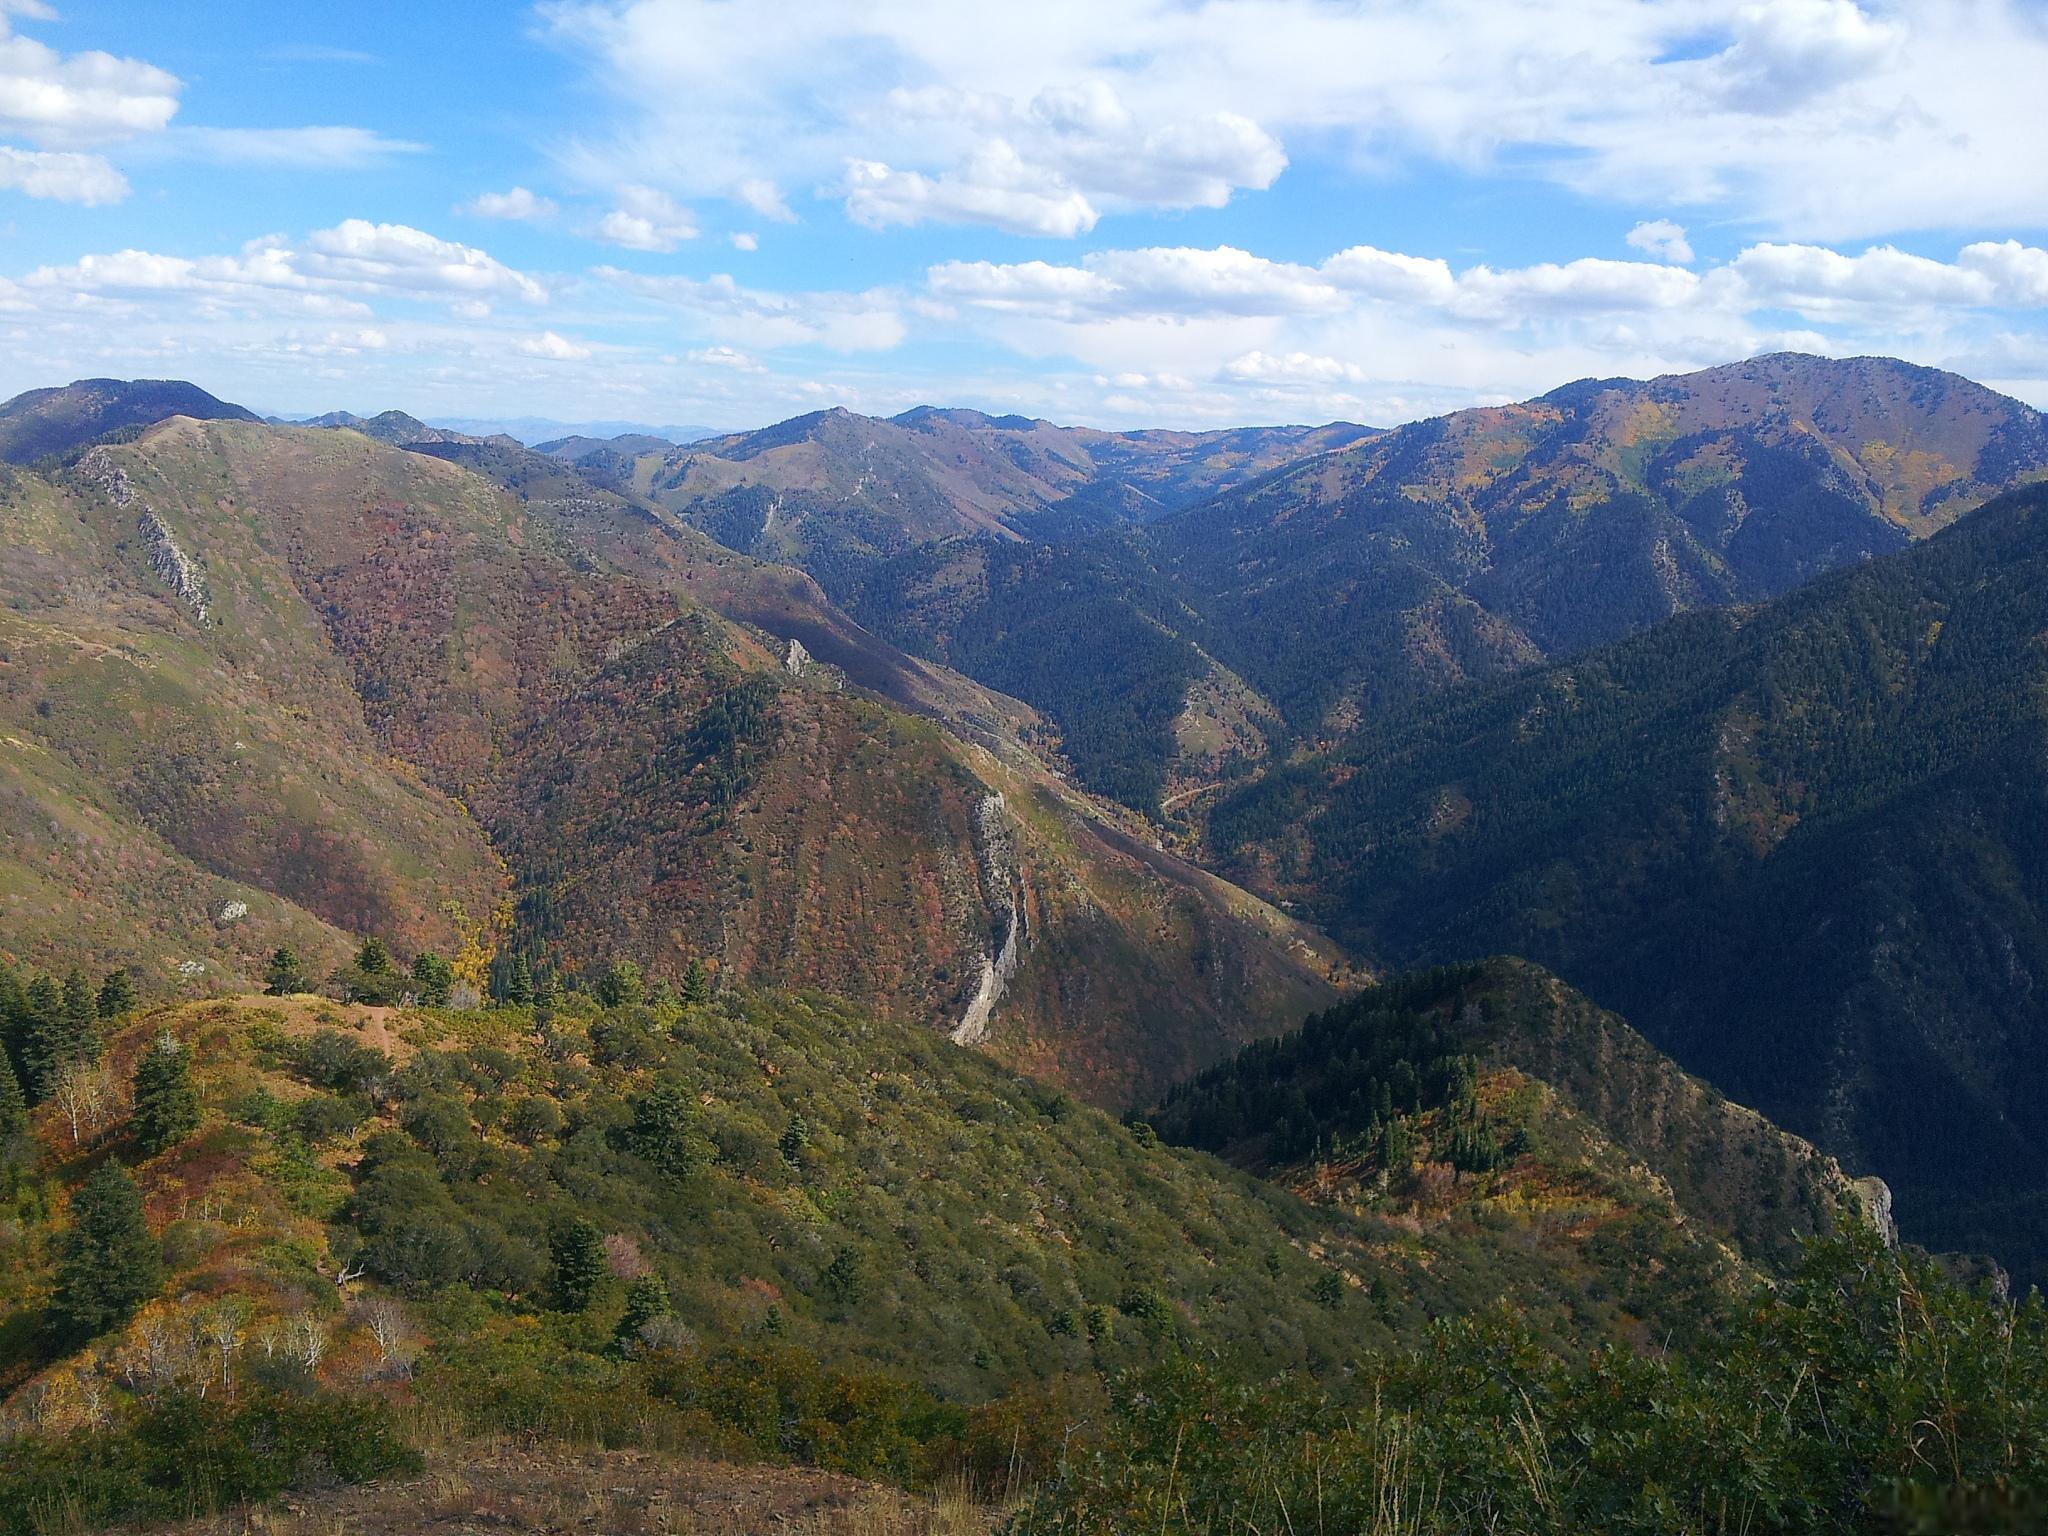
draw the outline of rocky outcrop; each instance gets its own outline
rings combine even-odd
[[[138,521],[138,530],[142,535],[153,571],[192,611],[201,624],[208,622],[210,610],[202,577],[196,564],[177,544],[169,528],[152,510],[145,508]]]
[[[180,548],[168,525],[145,503],[141,502],[128,476],[103,445],[83,455],[75,469],[79,477],[105,495],[118,510],[140,505],[138,526],[152,569],[159,579],[188,606],[202,625],[209,621],[210,607],[200,567]]]
[[[956,1044],[970,1047],[987,1039],[993,1013],[1018,968],[1027,938],[1020,876],[1015,854],[1014,831],[1001,793],[989,793],[977,807],[975,825],[977,852],[980,856],[984,902],[1001,937],[993,955],[984,955],[978,990],[949,1036]]]

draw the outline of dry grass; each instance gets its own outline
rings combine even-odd
[[[174,1536],[453,1536],[461,1533],[640,1536],[988,1536],[997,1518],[957,1486],[920,1496],[810,1469],[735,1465],[633,1452],[585,1452],[508,1444],[470,1446],[433,1452],[424,1475],[409,1481],[333,1491],[178,1527]]]

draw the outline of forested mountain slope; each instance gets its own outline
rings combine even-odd
[[[1146,809],[1296,743],[1338,740],[1358,721],[1466,679],[1496,676],[1636,631],[1681,611],[1773,596],[1821,573],[1926,537],[1987,496],[2048,474],[2048,431],[2039,412],[1955,376],[1886,360],[1777,356],[1653,381],[1584,381],[1522,405],[1469,410],[1399,428],[1271,474],[1144,525],[1050,546],[984,538],[919,545],[870,570],[842,596],[867,626],[1027,700],[1056,721],[1088,782]],[[1060,636],[1104,636],[1082,655]]]
[[[1993,1250],[2029,1279],[2041,1274],[2047,1192],[2037,1151],[2048,1131],[2038,979],[2048,972],[2048,812],[2039,769],[2048,740],[2043,687],[2048,681],[2048,488],[1998,499],[1924,544],[1824,580],[1762,608],[1688,615],[1582,659],[1367,720],[1344,750],[1287,767],[1218,806],[1209,832],[1231,867],[1270,893],[1296,898],[1369,957],[1392,964],[1511,951],[1541,962],[1626,1016],[1684,1065],[1895,1187],[1903,1231],[1939,1247]]]
[[[1466,411],[1408,427],[1196,508],[1154,531],[1153,556],[1207,619],[1222,655],[1269,695],[1297,731],[1312,734],[1428,687],[1617,638],[1682,610],[1777,595],[1821,573],[1926,537],[1996,492],[2048,473],[2048,426],[2039,412],[1954,375],[1874,357],[1835,361],[1784,353],[1683,376],[1578,383],[1521,405]]]
[[[1329,996],[1329,947],[1270,909],[1104,823],[1025,751],[985,695],[925,673],[931,715],[988,703],[990,752],[873,699],[682,595],[695,550],[656,555],[667,530],[624,507],[525,503],[465,468],[345,432],[173,419],[133,442],[98,448],[53,479],[17,474],[5,524],[20,583],[8,612],[30,664],[6,672],[12,737],[99,812],[111,844],[73,860],[139,962],[160,978],[190,959],[244,974],[270,936],[229,941],[273,893],[340,927],[386,934],[397,947],[450,946],[509,899],[510,941],[542,964],[577,972],[622,952],[669,973],[702,958],[737,980],[822,987],[981,1039],[1108,1099],[1138,1093]],[[141,939],[142,897],[120,871],[165,841],[225,884],[211,912],[183,907],[178,945],[210,940],[204,955]],[[54,851],[25,808],[9,848],[10,880],[48,879]],[[54,915],[23,935],[48,964],[93,938]]]
[[[959,1403],[1083,1370],[1143,1366],[1191,1349],[1243,1371],[1336,1373],[1362,1349],[1418,1336],[1428,1318],[1509,1298],[1556,1345],[1693,1334],[1760,1271],[1731,1257],[1719,1223],[1582,1118],[1575,1142],[1516,1152],[1514,1166],[1576,1187],[1521,1215],[1485,1177],[1450,1169],[1418,1133],[1414,1172],[1459,1186],[1468,1210],[1428,1221],[1305,1201],[1202,1154],[1178,1150],[920,1030],[820,998],[733,991],[710,1003],[601,1006],[585,995],[552,1009],[364,1009],[305,996],[220,999],[118,1018],[105,1051],[116,1075],[132,1075],[167,1038],[188,1091],[166,1144],[150,1118],[95,1117],[75,1138],[57,1102],[35,1112],[32,1141],[6,1147],[16,1190],[52,1194],[87,1177],[95,1149],[133,1154],[147,1207],[176,1229],[169,1268],[143,1322],[201,1325],[231,1297],[247,1337],[313,1322],[334,1346],[333,1381],[364,1371],[365,1351],[403,1346],[422,1393],[486,1427],[578,1398],[581,1349],[613,1356],[600,1390],[659,1395],[661,1379],[631,1367],[684,1343],[765,1370],[887,1371]],[[1811,1228],[1860,1219],[1837,1171],[1801,1144],[1760,1125],[1754,1142],[1797,1198],[1795,1210],[1743,1209],[1736,1218]],[[54,1247],[47,1223],[32,1219],[15,1235],[0,1310],[32,1318],[50,1301]],[[63,1328],[0,1330],[0,1389],[13,1389],[70,1353]],[[0,976],[0,1040],[14,1061],[46,1028],[11,971]],[[345,1272],[356,1297],[381,1296],[401,1321],[370,1338],[371,1309],[335,1318],[317,1294]],[[563,1235],[579,1227],[599,1257],[577,1272]],[[121,1355],[126,1317],[100,1350]],[[639,1293],[658,1281],[658,1311]]]
[[[1562,1226],[1576,1244],[1621,1214],[1667,1220],[1676,1211],[1764,1268],[1789,1270],[1805,1239],[1888,1217],[1888,1194],[1871,1180],[1855,1186],[1832,1159],[1681,1070],[1622,1020],[1526,961],[1499,959],[1393,978],[1309,1019],[1299,1031],[1252,1045],[1174,1088],[1151,1118],[1162,1136],[1277,1176],[1313,1195],[1360,1200],[1367,1209],[1428,1208],[1427,1182],[1412,1170],[1445,1164],[1463,1177],[1462,1201],[1544,1212],[1537,1234]],[[1644,1187],[1659,1192],[1662,1201],[1641,1202]]]

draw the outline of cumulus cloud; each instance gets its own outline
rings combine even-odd
[[[569,340],[552,330],[546,330],[537,336],[523,337],[516,343],[518,350],[528,355],[556,361],[577,361],[587,359],[593,355],[593,348]]]
[[[758,238],[754,233],[741,231],[729,235],[729,242],[734,248],[743,252],[753,252],[758,250],[759,244]]]
[[[986,262],[950,262],[931,268],[926,281],[935,297],[989,309],[1037,313],[1064,319],[1088,314],[1163,315],[1186,313],[1261,315],[1325,312],[1341,308],[1345,301],[1337,285],[1316,269],[1268,260],[1231,246],[1212,249],[1156,248],[1092,253],[1075,266],[1036,261],[1005,265]]]
[[[1092,229],[1099,216],[1084,195],[1056,177],[1026,164],[1008,144],[998,141],[981,147],[956,174],[928,177],[919,172],[896,170],[881,162],[856,160],[848,164],[843,190],[849,217],[871,227],[924,222],[982,223],[1020,234],[1070,237]]]
[[[595,231],[603,240],[630,249],[653,252],[669,252],[682,242],[696,238],[698,231],[692,215],[663,192],[643,185],[629,184],[618,189],[618,206],[601,218]]]
[[[1006,98],[940,88],[892,91],[887,104],[893,118],[926,126],[933,141],[965,143],[948,167],[934,176],[865,159],[850,160],[843,190],[849,213],[858,222],[877,225],[932,220],[985,224],[1023,234],[1070,237],[1092,230],[1103,210],[1124,207],[1221,207],[1237,189],[1268,187],[1287,163],[1281,148],[1257,123],[1234,113],[1216,112],[1150,124],[1137,119],[1110,85],[1094,79],[1075,86],[1046,88],[1021,108]]]
[[[1358,364],[1301,351],[1277,355],[1254,351],[1233,359],[1221,370],[1225,377],[1247,383],[1292,385],[1303,384],[1322,386],[1341,384],[1357,385],[1370,382],[1371,374]]]
[[[1764,241],[1703,272],[1662,262],[1589,258],[1516,267],[1479,264],[1457,270],[1438,258],[1354,246],[1315,265],[1271,261],[1234,248],[1103,251],[1072,262],[949,262],[927,271],[926,300],[954,333],[966,328],[1029,356],[1073,358],[1135,412],[1141,395],[1157,404],[1160,378],[1195,379],[1200,387],[1183,402],[1193,420],[1235,398],[1242,419],[1348,414],[1361,419],[1397,420],[1414,411],[1534,393],[1577,375],[1679,371],[1767,351],[1885,352],[1939,364],[1998,319],[2048,305],[2048,251],[2010,241],[1973,243],[1944,260],[1877,245],[1857,252]],[[1145,419],[1171,420],[1170,412],[1146,406]]]
[[[516,185],[504,192],[484,192],[465,204],[459,205],[456,211],[497,220],[536,222],[551,218],[557,211],[557,206],[552,200],[537,195],[523,186]]]
[[[0,187],[25,193],[29,196],[92,206],[119,202],[130,190],[124,176],[99,155],[79,152],[27,151],[0,145]]]
[[[546,301],[547,293],[537,281],[508,267],[478,249],[439,238],[408,226],[351,219],[294,243],[279,235],[248,242],[237,254],[190,258],[133,250],[88,255],[71,264],[38,268],[22,279],[23,288],[77,294],[186,293],[217,301],[319,308],[346,305],[377,295],[437,300],[476,309],[500,298],[535,304]]]
[[[1711,74],[1721,95],[1732,106],[1766,115],[1782,115],[1833,89],[1868,77],[1894,56],[1906,37],[1904,26],[1872,18],[1853,0],[1773,0],[1771,4],[1746,3],[1734,14],[1732,43],[1710,61]]]
[[[19,134],[45,145],[70,146],[109,142],[163,129],[177,111],[182,83],[172,74],[144,62],[96,51],[64,55],[39,42],[13,33],[6,9],[0,9],[0,132]],[[48,10],[15,8],[16,13],[42,20],[50,17]]]
[[[297,263],[315,278],[420,294],[444,293],[468,299],[515,298],[535,304],[545,302],[547,293],[539,282],[500,263],[480,249],[439,238],[409,226],[350,219],[333,228],[312,234]]]
[[[1641,250],[1658,260],[1687,266],[1695,260],[1695,254],[1683,227],[1667,218],[1638,222],[1627,234],[1626,242],[1630,247]]]

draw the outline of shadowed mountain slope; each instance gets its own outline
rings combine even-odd
[[[2038,985],[2048,968],[2048,810],[2038,767],[2047,749],[2048,487],[2002,497],[1920,546],[1846,571],[1761,608],[1688,615],[1578,661],[1463,690],[1367,722],[1343,751],[1293,764],[1217,806],[1210,835],[1241,879],[1296,900],[1373,959],[1396,964],[1511,950],[1541,962],[1627,1016],[1683,1064],[1895,1187],[1904,1229],[1936,1247],[1994,1250],[2029,1279],[2040,1272],[2045,1188],[2036,1152],[2048,1130]]]

